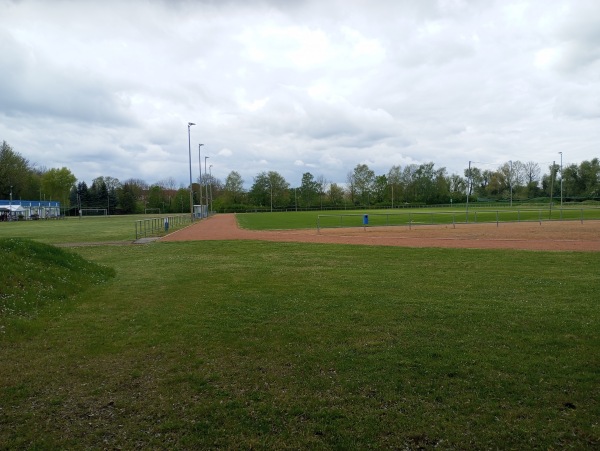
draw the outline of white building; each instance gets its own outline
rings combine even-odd
[[[56,201],[45,201],[9,200],[0,200],[0,220],[7,220],[32,219],[37,219],[60,218],[60,202]]]

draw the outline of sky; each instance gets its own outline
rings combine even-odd
[[[207,161],[209,173],[223,182],[231,171],[238,171],[248,188],[260,172],[277,171],[295,188],[305,172],[341,185],[358,164],[366,164],[378,175],[387,174],[391,167],[435,162],[435,168],[462,175],[469,165],[492,170],[509,161],[538,162],[543,172],[562,156],[564,166],[600,157],[600,2],[596,0],[315,0],[135,0],[125,1],[47,0],[0,0],[0,139],[39,168],[69,168],[79,181],[89,183],[98,176],[143,180],[150,184],[173,178],[178,186],[189,186],[190,160],[194,182]]]

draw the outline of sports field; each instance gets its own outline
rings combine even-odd
[[[131,245],[133,220],[99,218],[41,224],[0,224],[0,249],[4,257],[0,305],[0,448],[50,449],[113,448],[192,449],[221,448],[294,449],[565,449],[592,449],[600,446],[600,302],[600,255],[597,251],[447,248],[439,243],[462,240],[429,238],[429,247],[386,245],[376,237],[361,242],[365,236],[380,233],[426,234],[428,229],[470,234],[470,240],[482,241],[483,228],[514,236],[493,238],[497,241],[549,241],[538,234],[560,223],[526,224],[538,232],[517,238],[519,224],[480,224],[385,230],[359,228],[316,232],[316,228],[268,231],[281,238],[261,239],[262,231],[242,229],[245,237],[231,236],[218,215],[149,244]],[[572,221],[552,241],[598,242],[597,230],[575,240],[575,234],[597,223]],[[20,233],[31,240],[69,246],[58,247],[10,239]],[[197,234],[195,239],[168,241],[189,232]],[[288,238],[295,235],[315,237],[316,243]],[[325,241],[345,233],[347,243]]]

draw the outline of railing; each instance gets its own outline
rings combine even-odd
[[[600,219],[600,209],[571,209],[555,208],[553,209],[485,210],[442,212],[377,213],[349,214],[323,214],[317,216],[317,229],[326,228],[360,227],[405,226],[409,227],[420,225],[452,224],[483,223],[497,223],[497,227],[500,222],[535,222],[552,221],[575,220],[579,221]]]
[[[141,238],[163,236],[170,230],[175,230],[191,223],[191,218],[189,214],[185,215],[169,216],[143,219],[135,221],[135,234],[136,240]]]

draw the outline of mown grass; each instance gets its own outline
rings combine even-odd
[[[80,218],[72,217],[59,220],[46,220],[5,222],[0,224],[0,237],[16,237],[30,239],[50,244],[96,242],[125,241],[132,241],[136,239],[136,222],[145,219],[161,217],[158,215],[115,215],[111,216],[92,216]],[[175,230],[174,221],[170,227],[171,231]]]
[[[368,226],[403,226],[425,224],[448,224],[457,223],[539,221],[572,220],[600,220],[600,209],[589,207],[583,208],[521,208],[517,209],[505,208],[471,207],[468,212],[464,209],[448,208],[425,208],[369,210],[309,211],[299,211],[264,213],[246,213],[237,215],[238,221],[241,227],[254,230],[293,229],[344,227],[360,227],[364,225],[364,216],[368,215]]]
[[[49,305],[45,313],[16,328],[11,317],[3,317],[0,352],[0,448],[176,448],[343,449],[392,448],[398,449],[591,448],[599,446],[600,306],[597,301],[600,261],[596,253],[424,249],[256,242],[187,242],[138,246],[77,248],[76,252],[88,260],[114,268],[117,276],[104,285],[95,285],[73,300],[73,309],[57,312]]]

